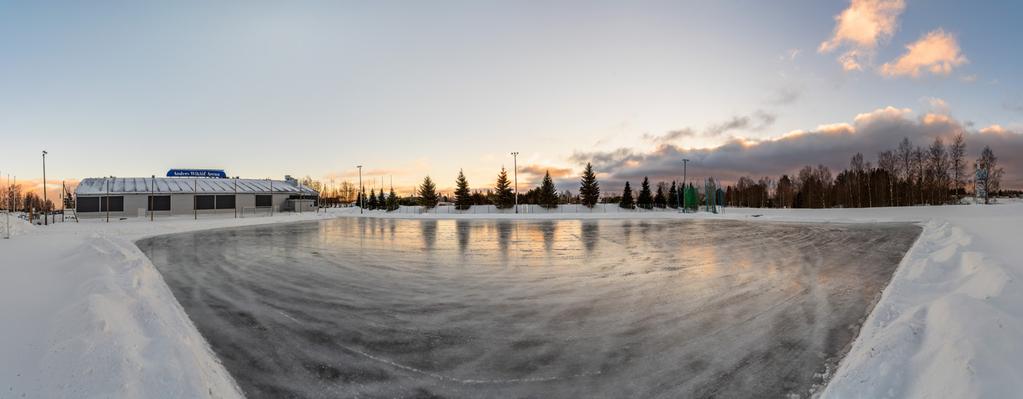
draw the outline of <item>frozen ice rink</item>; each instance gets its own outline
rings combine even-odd
[[[703,397],[751,397],[808,396],[835,367],[904,254],[922,230],[912,224],[804,224],[661,220],[555,220],[541,221],[343,219],[204,231],[145,239],[137,244],[153,261],[191,318],[249,397]]]

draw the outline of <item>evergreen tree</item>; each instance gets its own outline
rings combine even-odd
[[[641,189],[638,195],[637,200],[637,204],[640,208],[647,209],[652,209],[653,205],[653,198],[649,183],[648,177],[644,177],[644,179],[641,184]]]
[[[378,194],[377,199],[377,205],[378,209],[388,209],[386,199],[384,194],[384,190],[381,188]]]
[[[429,176],[426,176],[423,182],[418,189],[419,199],[420,205],[426,208],[434,208],[438,204],[439,200],[435,184]]]
[[[360,207],[365,209],[367,205],[366,202],[366,194],[364,189],[359,193],[358,193],[356,201],[356,205]]]
[[[658,184],[657,190],[654,199],[654,204],[659,208],[665,208],[667,203],[667,199],[665,191],[665,185],[663,182]]]
[[[548,209],[558,207],[558,195],[548,170],[544,177],[541,185],[539,189],[539,205]]]
[[[502,167],[501,171],[498,176],[496,185],[495,202],[494,200],[495,206],[499,209],[505,209],[510,208],[514,205],[515,197],[514,199],[515,194],[512,189],[511,184],[508,178],[506,170]]]
[[[580,202],[587,207],[592,208],[598,202],[600,193],[598,183],[591,164],[588,162],[581,178],[580,197]]]
[[[373,210],[378,208],[377,198],[375,194],[375,191],[371,189],[367,198],[366,206],[368,210]]]
[[[393,211],[399,209],[399,204],[397,196],[392,187],[387,198],[387,211]]]
[[[461,169],[456,180],[455,201],[456,209],[461,210],[465,210],[470,208],[472,204],[471,192],[469,188],[467,180],[462,170]]]
[[[676,210],[679,206],[679,192],[676,185],[676,181],[672,181],[672,183],[668,192],[668,206]]]
[[[632,190],[628,181],[625,184],[624,190],[619,205],[622,208],[629,209],[633,209],[635,206],[633,198]]]

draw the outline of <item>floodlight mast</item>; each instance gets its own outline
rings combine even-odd
[[[517,156],[520,152],[510,152],[513,157],[513,168],[514,190],[514,201],[515,213],[519,213],[518,202],[517,179]]]

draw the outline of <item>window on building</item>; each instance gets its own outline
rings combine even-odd
[[[110,196],[108,197],[99,197],[100,201],[100,212],[106,212],[108,208],[110,212],[124,212],[124,196]]]
[[[76,205],[76,211],[81,213],[94,212],[99,212],[99,197],[78,197]]]
[[[168,195],[158,195],[156,196],[149,196],[147,204],[150,204],[150,210],[155,211],[171,211],[171,197]]]
[[[235,209],[235,195],[216,195],[216,203],[215,205],[216,209]]]
[[[272,207],[272,195],[255,195],[255,207]]]
[[[195,195],[195,209],[200,210],[204,210],[215,209],[215,195]]]

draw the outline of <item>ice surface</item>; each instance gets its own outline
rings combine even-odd
[[[548,220],[544,221],[480,220],[400,220],[344,218],[335,220],[216,230],[151,238],[137,243],[159,269],[186,311],[249,397],[400,397],[436,395],[450,397],[753,397],[806,396],[837,363],[854,338],[864,317],[921,229],[911,224],[799,224],[685,220]]]

